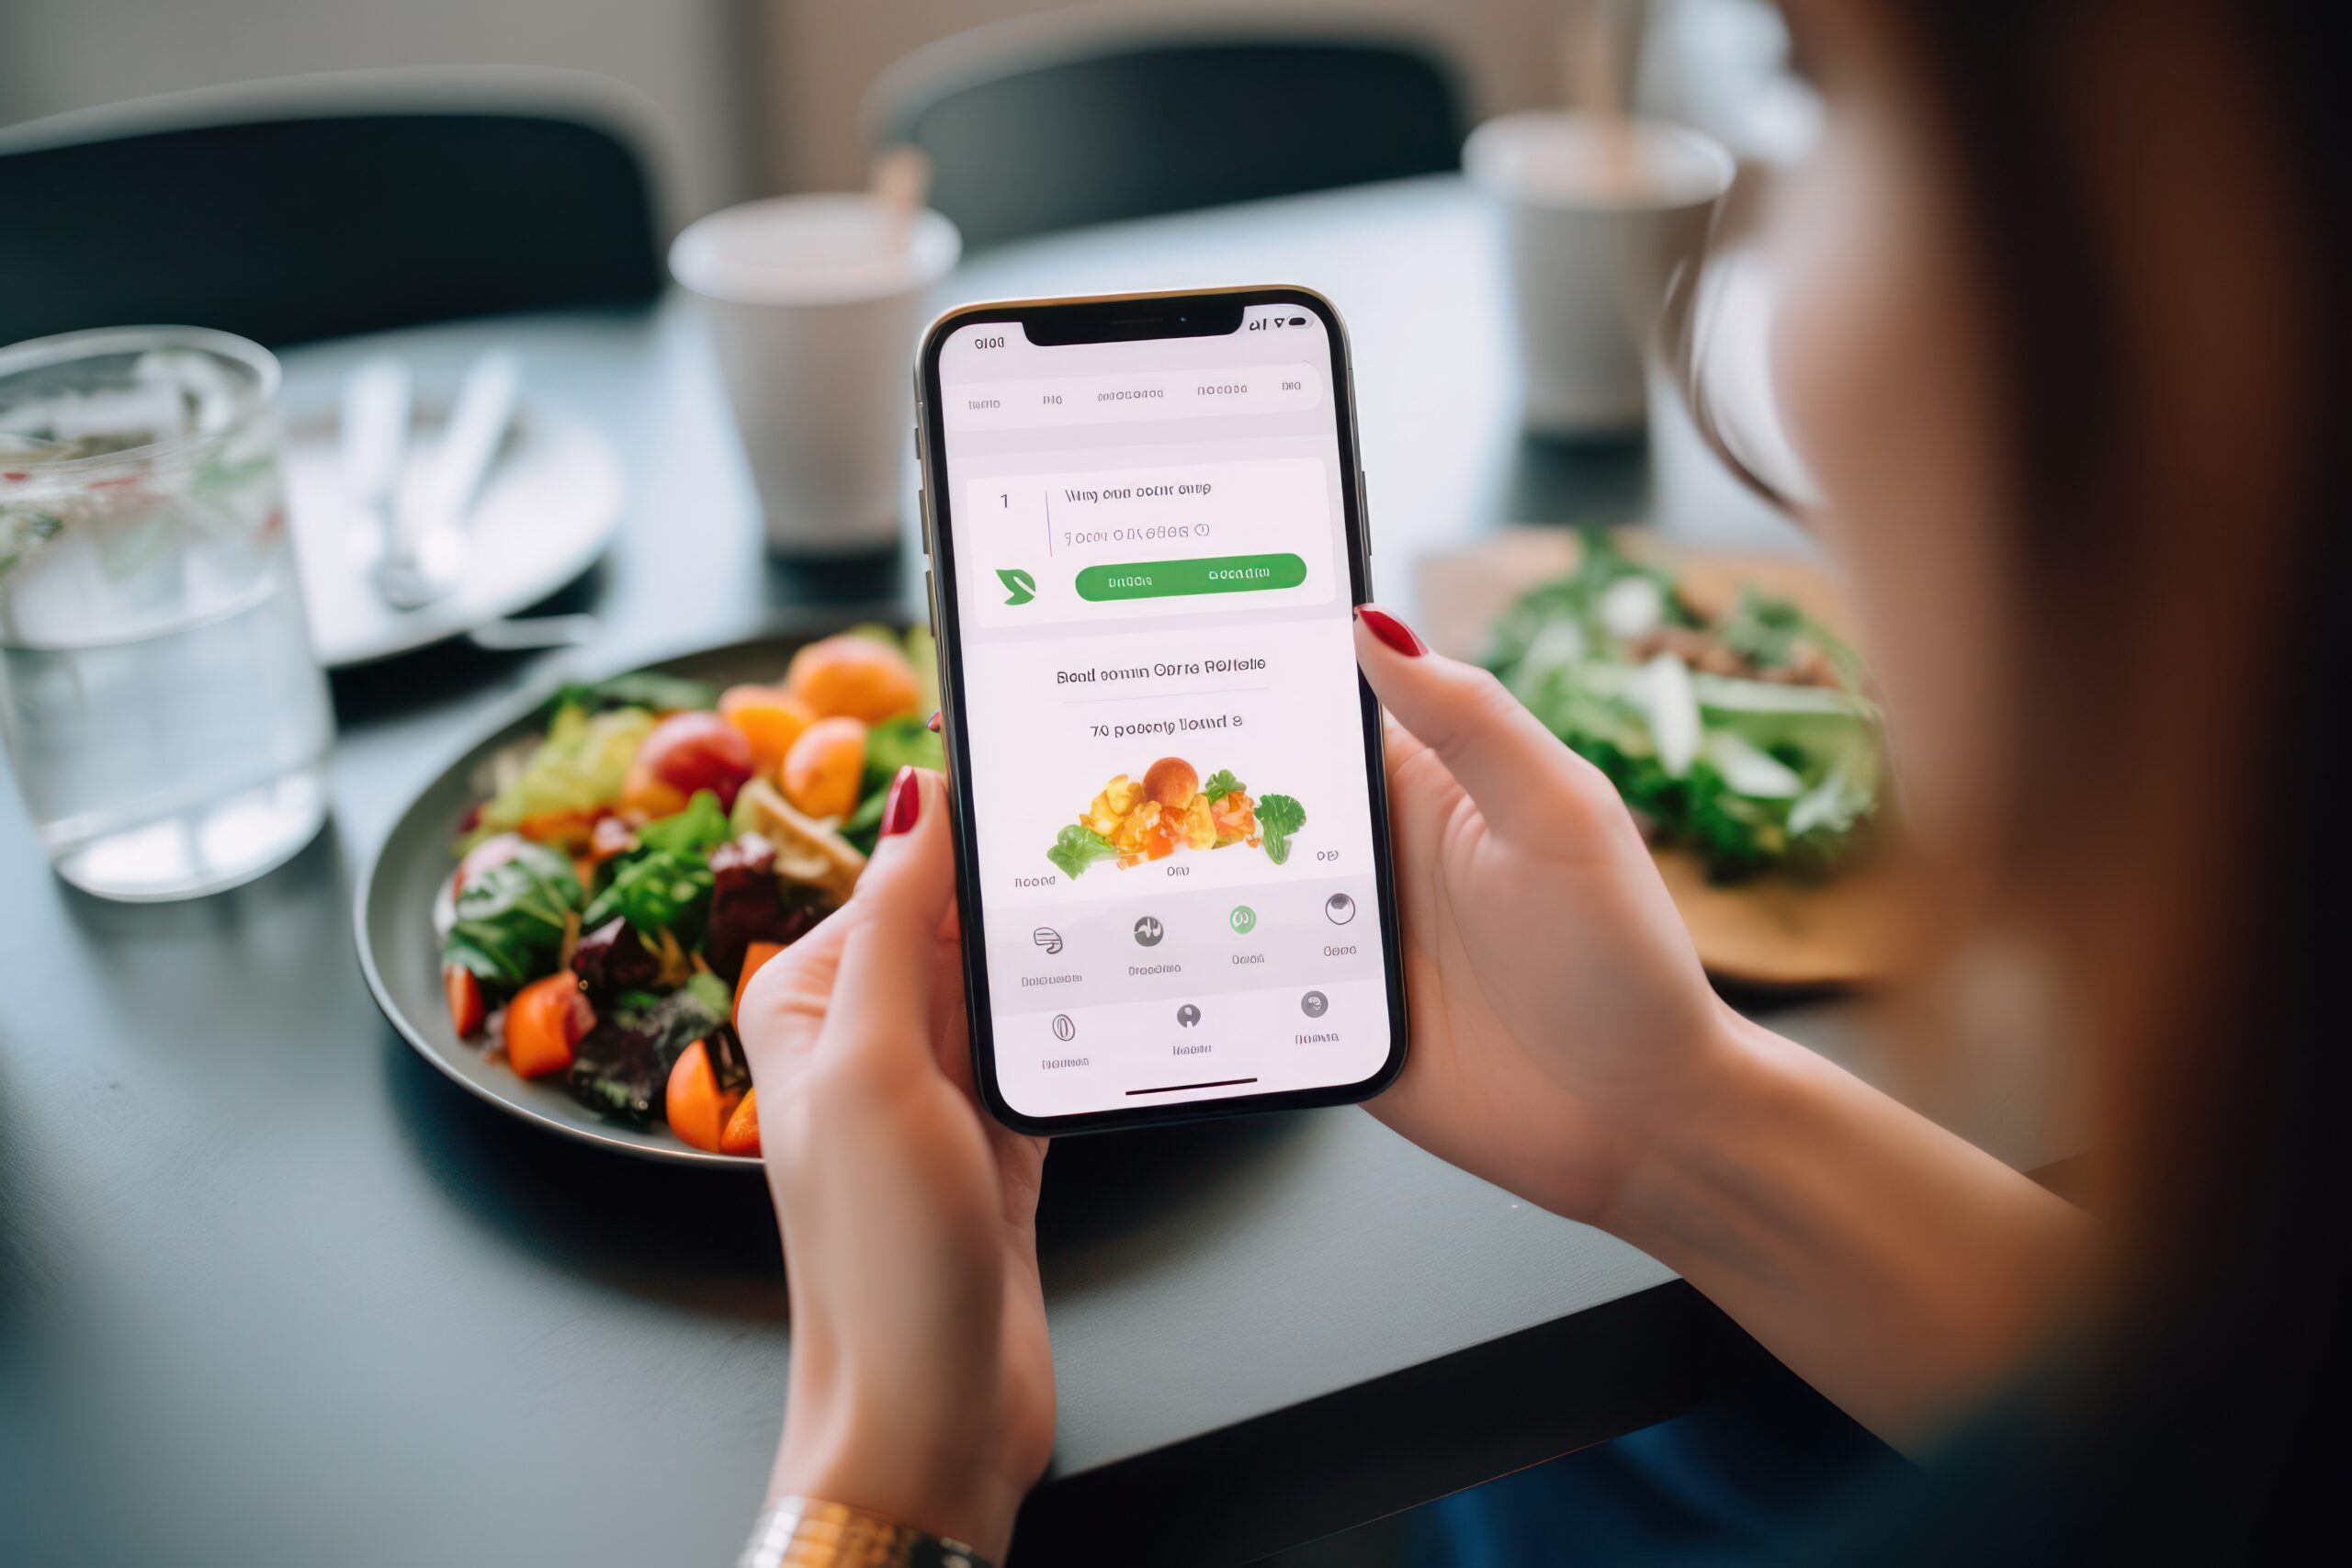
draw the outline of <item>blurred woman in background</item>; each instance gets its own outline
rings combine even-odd
[[[1668,1262],[1838,1405],[1920,1462],[1917,1474],[1809,1555],[1867,1561],[2271,1558],[2322,1521],[2323,1424],[2346,1392],[2342,1323],[2352,1188],[2332,1132],[2352,1101],[2324,941],[2325,899],[2351,884],[2334,759],[2346,755],[2346,511],[2330,435],[2341,420],[2344,105],[2302,6],[2281,0],[1790,0],[1793,33],[1829,111],[1823,142],[1776,215],[1783,392],[1883,686],[1938,954],[1947,970],[1994,953],[2033,982],[2034,1027],[2065,1042],[2094,1114],[2095,1178],[2084,1214],[1827,1063],[1734,1014],[1711,992],[1634,824],[1607,785],[1479,671],[1430,654],[1392,615],[1359,613],[1362,667],[1393,717],[1389,762],[1415,1039],[1407,1072],[1372,1111],[1441,1156]],[[1051,1446],[1053,1393],[1032,1224],[1044,1151],[974,1108],[955,950],[949,825],[940,781],[902,778],[883,841],[852,905],[755,978],[743,1009],[791,1280],[794,1368],[774,1490],[968,1541],[996,1558]]]

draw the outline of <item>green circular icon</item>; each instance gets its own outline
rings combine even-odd
[[[1253,909],[1247,906],[1236,906],[1228,917],[1229,927],[1238,934],[1247,934],[1254,929],[1257,918]]]

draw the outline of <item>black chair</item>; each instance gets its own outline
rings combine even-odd
[[[876,144],[912,143],[933,163],[931,204],[956,222],[967,245],[981,245],[1074,226],[1458,168],[1464,130],[1454,71],[1435,51],[1415,39],[1383,33],[1257,28],[1237,32],[1101,30],[1008,24],[944,40],[899,62],[876,85],[868,124]]]
[[[645,303],[662,285],[655,212],[645,163],[616,120],[532,94],[510,109],[432,92],[409,107],[327,108],[316,88],[277,108],[211,109],[198,123],[170,124],[170,103],[0,130],[0,212],[8,215],[0,252],[0,344],[78,328],[164,322],[219,327],[271,345],[515,310]]]

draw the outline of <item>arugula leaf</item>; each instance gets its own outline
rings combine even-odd
[[[693,946],[715,882],[709,866],[698,857],[690,858],[667,851],[640,849],[619,864],[611,883],[599,893],[583,918],[583,926],[593,930],[617,915],[643,935],[656,936],[665,929],[674,933],[683,946]]]
[[[1100,860],[1115,856],[1117,852],[1107,838],[1091,829],[1074,823],[1063,828],[1055,843],[1047,852],[1047,858],[1067,875],[1074,880],[1090,865]]]
[[[1202,787],[1202,792],[1213,806],[1228,794],[1246,792],[1246,786],[1228,770],[1221,769],[1211,775]]]
[[[721,809],[715,792],[701,789],[692,796],[686,807],[673,815],[647,823],[637,831],[639,846],[647,850],[668,852],[684,858],[707,858],[710,852],[732,837],[727,814]]]
[[[1264,848],[1270,859],[1278,865],[1286,863],[1290,850],[1290,838],[1306,824],[1306,815],[1302,805],[1294,797],[1279,794],[1269,794],[1258,801],[1256,814]]]
[[[684,810],[644,825],[637,831],[638,847],[604,863],[599,875],[608,875],[583,916],[583,929],[594,931],[617,915],[644,936],[655,937],[666,928],[690,949],[697,938],[716,881],[707,857],[734,835],[714,792],[697,790]]]
[[[444,942],[443,962],[469,970],[492,997],[508,995],[531,980],[555,971],[570,917],[579,909],[584,894],[571,861],[546,846],[527,842],[519,846],[512,858],[469,875],[456,900],[456,919]]]

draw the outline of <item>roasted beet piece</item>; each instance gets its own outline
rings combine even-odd
[[[832,906],[804,897],[787,905],[777,927],[759,939],[786,945],[797,941],[819,924],[832,912]]]
[[[768,840],[753,832],[717,847],[709,858],[714,887],[702,950],[706,960],[717,973],[731,981],[740,972],[745,951],[751,941],[777,941],[785,912],[782,889],[775,874],[776,850]]]
[[[601,1014],[622,992],[650,987],[661,973],[660,962],[624,918],[616,917],[582,936],[574,953],[572,967],[589,998]]]

